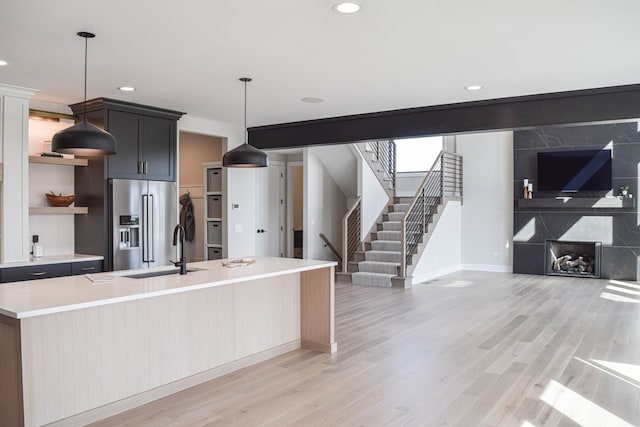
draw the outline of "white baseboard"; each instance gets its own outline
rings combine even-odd
[[[480,271],[491,272],[512,273],[513,270],[511,265],[503,265],[481,264],[462,264],[461,269],[463,270]]]
[[[428,281],[441,276],[459,271],[462,269],[462,265],[458,264],[455,264],[450,266],[444,267],[436,270],[430,271],[420,275],[414,275],[412,281],[413,285]]]

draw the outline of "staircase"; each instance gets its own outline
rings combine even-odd
[[[406,286],[401,270],[401,263],[402,219],[409,205],[410,199],[395,199],[393,204],[388,205],[380,220],[376,225],[376,231],[371,233],[370,241],[364,244],[364,251],[357,251],[354,256],[354,260],[349,263],[349,270],[351,274],[351,283],[356,284],[374,286],[390,287],[394,285],[404,287]]]
[[[427,175],[413,198],[401,198],[393,197],[381,215],[372,230],[362,243],[354,245],[354,241],[359,242],[358,235],[354,237],[356,227],[348,227],[349,213],[345,217],[345,241],[350,240],[352,249],[345,248],[344,253],[348,255],[343,261],[343,271],[336,274],[336,280],[361,285],[388,287],[411,287],[412,272],[432,233],[448,201],[453,199],[460,200],[462,195],[462,158],[454,154],[442,152]],[[357,227],[359,233],[359,221]]]

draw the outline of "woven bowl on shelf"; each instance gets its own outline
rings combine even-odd
[[[52,192],[46,194],[47,200],[50,206],[55,207],[67,207],[75,201],[76,195],[67,195],[69,196],[56,195]]]

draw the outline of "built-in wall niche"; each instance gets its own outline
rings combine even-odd
[[[74,165],[72,160],[66,160],[58,162],[53,158],[41,158],[42,152],[51,152],[51,140],[54,134],[74,124],[73,117],[62,114],[37,111],[31,110],[29,118],[29,205],[30,209],[29,222],[29,236],[37,234],[42,245],[46,256],[71,254],[75,253],[74,242],[74,209],[65,210],[61,208],[54,210],[49,209],[45,194],[52,191],[56,194],[70,195],[75,193],[74,180]],[[66,154],[63,159],[71,159],[74,157]],[[45,159],[41,163],[38,159]]]
[[[192,204],[195,221],[195,232],[193,241],[185,243],[185,255],[188,262],[201,261],[206,259],[205,249],[205,223],[208,213],[207,197],[203,172],[203,165],[221,161],[222,157],[222,138],[214,136],[183,131],[179,132],[179,155],[178,182],[180,196],[188,195]],[[222,216],[222,202],[219,207]],[[222,197],[220,191],[216,197]]]

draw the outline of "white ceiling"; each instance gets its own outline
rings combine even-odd
[[[129,0],[87,1],[0,0],[0,58],[10,63],[0,69],[0,83],[40,89],[36,99],[67,104],[82,101],[84,40],[75,35],[77,31],[92,31],[98,36],[89,41],[88,98],[107,97],[183,111],[193,115],[242,124],[243,84],[236,79],[247,75],[255,80],[248,85],[248,126],[254,126],[386,110],[588,88],[640,83],[640,0],[484,0],[362,0],[363,11],[355,15],[340,15],[332,11],[333,0]],[[324,97],[325,103],[310,104],[299,101],[304,97]],[[139,88],[135,93],[122,93],[115,88],[127,84]],[[485,89],[471,93],[463,88],[471,84],[482,84]]]

